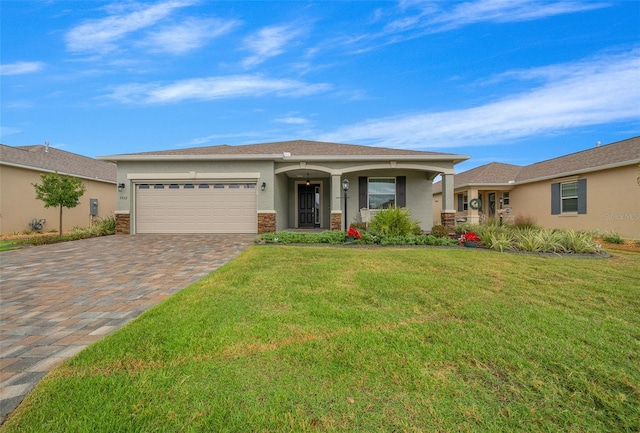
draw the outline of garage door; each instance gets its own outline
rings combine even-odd
[[[136,205],[135,224],[137,233],[257,233],[257,199],[255,183],[158,183],[156,184],[140,184],[136,186]]]

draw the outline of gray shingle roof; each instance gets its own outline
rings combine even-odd
[[[617,166],[628,165],[640,163],[640,136],[629,139],[593,148],[525,166],[520,166],[493,162],[455,175],[454,182],[456,188],[471,185],[508,184],[512,181],[517,184],[531,182],[543,179],[566,176],[586,172],[599,170]],[[433,193],[440,193],[442,189],[441,182],[437,182],[433,188]]]
[[[508,164],[496,162],[492,162],[492,163],[481,166],[475,168],[459,174],[455,176],[456,184],[460,185],[467,184],[475,184],[480,183],[484,184],[507,183],[510,181],[514,181],[523,168],[522,166]]]
[[[285,152],[289,152],[293,156],[334,156],[338,155],[345,156],[403,156],[450,155],[445,153],[394,149],[368,146],[322,142],[302,140],[231,146],[225,145],[148,152],[127,154],[129,156],[137,155],[141,156],[166,155],[184,156],[189,155],[281,155]]]
[[[640,136],[629,139],[597,147],[552,159],[529,165],[522,168],[516,180],[518,183],[543,178],[556,177],[574,174],[587,171],[593,171],[613,166],[626,165],[640,162]]]
[[[115,183],[117,178],[116,175],[116,165],[110,162],[102,161],[76,154],[60,150],[49,146],[48,148],[42,145],[24,146],[14,147],[0,144],[0,163],[49,172],[57,172],[61,174],[67,174],[80,177]]]

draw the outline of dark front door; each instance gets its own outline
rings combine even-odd
[[[309,185],[301,184],[298,187],[298,227],[303,228],[311,228],[319,226],[317,219],[318,208],[316,202],[316,192],[318,185],[313,184]]]

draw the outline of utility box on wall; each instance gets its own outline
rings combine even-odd
[[[98,214],[98,199],[96,199],[92,198],[91,200],[90,198],[90,215],[93,216],[97,216]]]

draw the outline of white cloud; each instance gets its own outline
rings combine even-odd
[[[39,62],[17,62],[13,63],[0,65],[0,75],[16,75],[32,73],[37,72],[43,69],[45,63]]]
[[[356,52],[370,51],[375,48],[416,38],[431,34],[445,32],[482,22],[503,23],[537,20],[564,14],[576,13],[608,7],[610,3],[574,0],[563,1],[525,0],[481,0],[477,1],[453,2],[418,1],[401,1],[397,11],[388,10],[384,15],[387,19],[383,29],[376,33],[362,34],[343,39],[341,44],[356,47]],[[385,22],[381,19],[382,13],[378,12],[376,21]]]
[[[20,133],[22,132],[22,130],[18,128],[12,127],[0,126],[0,142],[4,142],[5,141],[5,137],[8,136]]]
[[[114,11],[112,15],[102,19],[87,21],[75,27],[66,34],[66,39],[68,50],[76,52],[96,52],[104,54],[115,50],[119,41],[129,34],[156,24],[169,16],[174,10],[191,5],[193,1],[181,0],[176,0],[150,5],[145,4],[135,5],[136,10],[124,12],[120,10]]]
[[[329,90],[330,86],[326,84],[311,84],[295,80],[266,78],[259,75],[234,75],[227,76],[200,78],[181,80],[168,85],[152,84],[129,84],[116,87],[108,97],[124,103],[141,103],[146,104],[175,103],[187,100],[208,100],[263,96],[268,95],[296,97],[314,94]]]
[[[511,76],[546,77],[547,81],[539,87],[479,107],[432,113],[423,113],[369,120],[322,135],[317,139],[329,141],[365,143],[395,147],[420,149],[447,148],[475,145],[500,144],[519,138],[566,130],[579,127],[640,119],[640,87],[637,83],[640,75],[640,50],[635,50],[625,55],[600,57],[577,63],[521,71]]]
[[[574,13],[597,9],[609,6],[601,2],[566,1],[514,0],[482,0],[475,2],[466,2],[457,4],[452,10],[436,14],[425,23],[435,31],[444,31],[479,22],[497,22],[502,23],[534,20],[563,14]]]
[[[288,116],[288,117],[279,118],[275,119],[275,122],[287,124],[299,125],[308,123],[309,121],[308,119],[301,117],[292,116]]]
[[[247,67],[253,67],[265,61],[270,58],[281,54],[285,51],[285,47],[293,40],[299,37],[301,33],[297,26],[291,25],[277,26],[265,27],[255,34],[245,39],[245,48],[255,53],[247,58],[243,61],[243,66]]]
[[[226,33],[239,23],[233,20],[227,21],[215,19],[195,19],[191,18],[179,24],[167,26],[157,31],[151,32],[142,45],[150,47],[153,51],[164,52],[175,54],[180,54],[188,52],[198,48],[204,45],[210,40]]]

